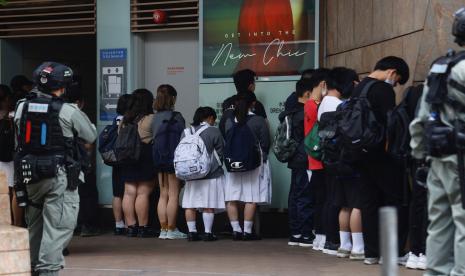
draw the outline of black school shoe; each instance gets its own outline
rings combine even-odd
[[[197,232],[189,232],[187,236],[187,240],[190,242],[196,241],[200,241],[202,240],[200,236]]]
[[[261,240],[261,237],[258,236],[254,233],[248,233],[244,232],[243,237],[243,241],[254,241]]]
[[[293,236],[292,235],[289,239],[288,244],[290,246],[298,246],[300,241],[300,238],[297,238]]]
[[[138,233],[138,229],[139,230],[137,225],[130,225],[132,226],[128,226],[126,233],[126,236],[129,237],[137,237]]]
[[[137,237],[142,238],[154,238],[156,235],[155,231],[149,226],[142,226],[138,228],[138,230]]]
[[[324,255],[325,254],[336,256],[339,248],[339,244],[336,244],[329,241],[326,241],[323,251]]]
[[[125,235],[126,233],[126,228],[122,228],[116,227],[114,229],[114,235],[119,236]]]
[[[216,241],[218,240],[217,236],[212,233],[205,233],[203,237],[203,241],[207,242]]]
[[[233,241],[242,241],[243,239],[243,234],[240,232],[238,232],[234,231],[233,234]]]

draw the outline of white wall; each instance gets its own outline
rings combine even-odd
[[[176,109],[182,113],[187,122],[191,122],[195,110],[198,106],[199,98],[199,92],[198,77],[199,73],[198,66],[198,31],[194,30],[190,31],[158,32],[147,34],[145,38],[145,87],[150,90],[156,93],[156,88],[161,84],[171,84],[176,88],[178,95]]]

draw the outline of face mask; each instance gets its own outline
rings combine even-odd
[[[395,83],[395,81],[394,80],[386,79],[385,82],[394,87]]]
[[[327,95],[328,91],[326,87],[324,87],[323,89],[322,87],[322,92],[321,93],[323,97]]]

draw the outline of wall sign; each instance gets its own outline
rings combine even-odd
[[[101,75],[100,104],[100,121],[110,121],[114,119],[116,115],[116,109],[118,98],[123,94],[127,94],[127,49],[123,48],[119,49],[104,49],[100,50],[100,71]]]
[[[264,80],[296,79],[288,76],[295,76],[305,69],[316,67],[318,58],[318,0],[276,0],[272,1],[258,0],[202,0],[201,5],[200,35],[201,39],[200,55],[201,59],[201,74],[200,78],[203,83],[223,81],[231,81],[230,77],[236,71],[243,69],[252,69]]]

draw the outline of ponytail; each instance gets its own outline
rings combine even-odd
[[[253,92],[241,92],[237,94],[237,96],[236,105],[234,114],[239,124],[245,124],[247,119],[248,113],[253,104],[256,100],[256,98]]]

